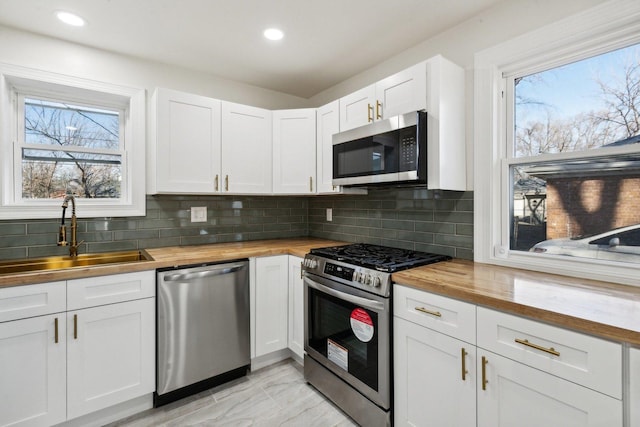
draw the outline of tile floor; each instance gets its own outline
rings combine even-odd
[[[318,426],[355,426],[351,419],[304,381],[302,366],[290,359],[251,373],[244,377],[170,404],[143,412],[109,425],[110,427],[183,426]]]

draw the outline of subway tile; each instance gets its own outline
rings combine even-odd
[[[24,258],[28,256],[27,251],[27,246],[21,247],[4,247],[0,248],[0,261],[7,260]]]
[[[455,234],[456,228],[456,224],[451,223],[431,222],[415,222],[415,231],[424,232],[435,232],[443,234]]]
[[[455,227],[455,234],[460,235],[473,236],[473,224],[456,224]]]
[[[159,229],[150,229],[148,230],[124,231],[117,231],[113,233],[113,240],[117,241],[122,240],[144,239],[159,238]]]
[[[457,247],[469,249],[473,248],[473,236],[462,236],[443,234],[434,234],[434,243],[439,244],[446,246]]]

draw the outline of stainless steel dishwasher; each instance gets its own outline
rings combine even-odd
[[[157,379],[154,406],[160,406],[246,374],[250,364],[249,260],[240,260],[221,264],[208,264],[157,270]]]

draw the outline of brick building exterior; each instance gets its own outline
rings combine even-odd
[[[547,203],[546,207],[547,221],[547,239],[578,236],[584,234],[600,233],[618,227],[640,223],[640,175],[631,176],[614,174],[616,175],[586,178],[573,176],[563,177],[559,175],[546,177],[547,181]]]

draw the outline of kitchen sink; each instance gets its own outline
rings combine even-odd
[[[104,253],[82,254],[74,257],[66,256],[55,256],[39,258],[23,259],[0,262],[0,275],[5,274],[10,274],[57,270],[78,267],[85,267],[103,265],[126,263],[133,263],[151,261],[152,259],[145,251],[140,250],[136,251],[112,252]]]

